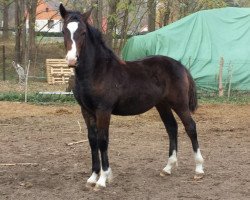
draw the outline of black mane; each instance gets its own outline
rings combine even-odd
[[[68,11],[68,16],[67,21],[76,21],[80,22],[81,21],[81,17],[82,17],[80,12],[76,11]]]
[[[119,62],[121,62],[120,58],[107,46],[103,38],[103,36],[101,32],[96,28],[92,26],[88,23],[86,23],[87,29],[89,33],[90,38],[93,43],[102,48],[97,48],[103,50],[104,57],[108,60],[110,60],[114,59]]]

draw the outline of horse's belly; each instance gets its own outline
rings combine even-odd
[[[125,116],[136,115],[141,114],[151,109],[153,106],[150,107],[142,109],[126,109],[126,110],[123,108],[115,108],[112,112],[112,114],[117,115]]]
[[[120,115],[124,116],[129,115],[135,115],[143,113],[149,110],[156,105],[156,98],[152,98],[153,97],[149,98],[142,99],[138,98],[131,98],[118,102],[115,108],[113,109],[112,114],[116,115]]]

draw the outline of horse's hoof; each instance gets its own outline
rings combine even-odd
[[[114,178],[112,172],[111,172],[108,177],[107,180],[109,184],[112,183]]]
[[[102,190],[106,187],[101,185],[96,184],[93,190],[97,192],[98,191]]]
[[[200,174],[195,174],[194,176],[194,180],[199,180],[203,178],[204,177],[204,173],[198,173]]]
[[[96,185],[96,183],[87,182],[85,186],[87,186],[85,187],[91,189],[94,188]]]
[[[163,170],[160,174],[161,177],[163,177],[171,175],[171,173],[169,172],[167,172]]]

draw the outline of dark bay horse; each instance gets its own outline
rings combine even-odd
[[[108,157],[109,129],[111,114],[118,115],[136,115],[147,111],[155,106],[165,126],[170,139],[169,152],[169,158],[166,166],[163,170],[160,175],[164,176],[171,173],[171,169],[177,162],[177,123],[174,117],[172,110],[176,112],[184,125],[186,131],[191,140],[195,158],[196,167],[195,172],[199,175],[203,175],[203,159],[199,147],[197,138],[196,125],[191,116],[191,112],[195,111],[197,107],[196,89],[195,84],[190,74],[181,63],[171,58],[163,56],[153,56],[143,59],[131,62],[125,62],[121,60],[106,46],[104,41],[100,32],[88,23],[88,19],[91,13],[91,10],[83,14],[76,11],[68,11],[61,3],[60,8],[60,13],[64,21],[63,29],[65,46],[67,51],[66,59],[70,67],[75,67],[75,83],[74,94],[76,99],[81,107],[82,114],[87,126],[89,143],[91,148],[92,162],[92,174],[87,181],[87,187],[94,186],[96,190],[102,187],[106,187],[106,181],[110,181],[112,174]]]

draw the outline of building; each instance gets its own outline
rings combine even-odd
[[[59,6],[59,2],[55,0],[39,0],[38,3],[36,12],[36,16],[35,31],[38,32],[52,32],[56,33],[61,32],[62,28],[62,23],[60,14],[58,10]],[[27,22],[27,28],[28,26],[28,20]]]

